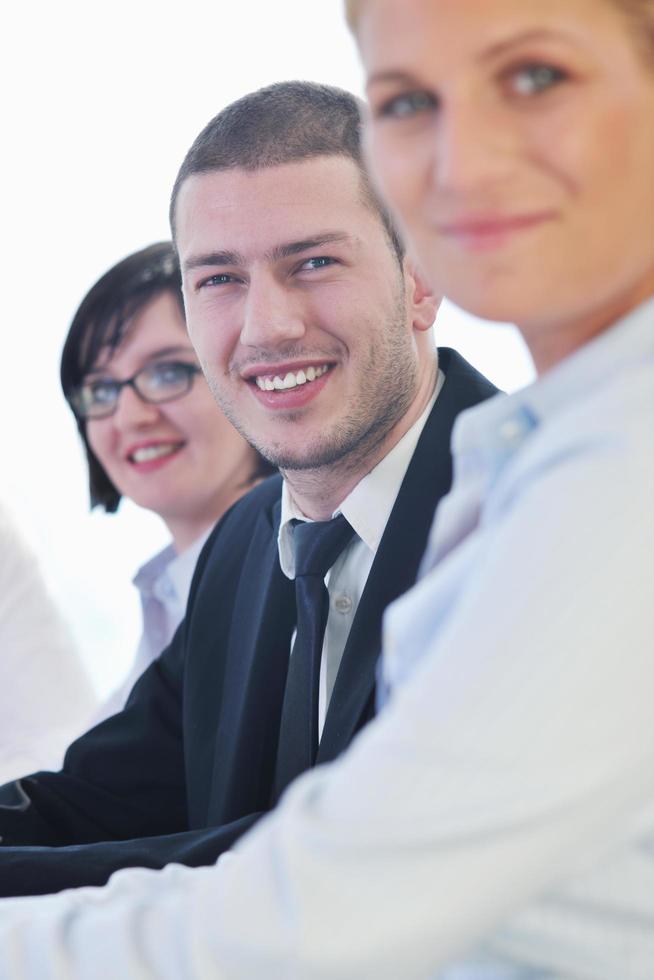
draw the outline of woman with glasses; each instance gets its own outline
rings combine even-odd
[[[142,601],[143,632],[134,663],[126,680],[103,707],[101,717],[120,709],[134,681],[169,642],[183,615],[194,566],[208,532],[229,506],[272,469],[241,437],[217,407],[203,377],[186,332],[178,266],[172,244],[165,242],[150,246],[120,261],[93,286],[75,314],[62,352],[61,377],[63,391],[75,415],[88,460],[91,506],[101,506],[109,513],[117,510],[122,495],[160,516],[171,533],[171,544],[141,567],[134,580]]]

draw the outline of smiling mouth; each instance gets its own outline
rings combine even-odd
[[[260,390],[268,392],[289,390],[303,385],[310,384],[331,370],[332,365],[323,365],[317,366],[311,366],[295,371],[289,371],[284,374],[266,375],[257,375],[252,379]]]
[[[173,443],[164,443],[156,445],[146,446],[138,448],[128,455],[128,460],[133,463],[142,463],[173,455],[179,451],[183,445],[182,441]]]
[[[518,233],[526,231],[547,221],[552,220],[553,216],[552,212],[539,212],[534,214],[516,215],[488,215],[468,218],[457,222],[439,224],[435,227],[441,235],[467,247],[486,246],[500,243]]]

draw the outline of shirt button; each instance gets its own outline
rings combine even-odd
[[[513,415],[505,420],[499,427],[499,435],[501,440],[505,443],[514,446],[519,445],[536,426],[536,420],[532,412],[526,406],[518,406]]]
[[[506,442],[513,443],[518,441],[524,435],[524,428],[518,419],[508,419],[500,426],[499,433],[502,440]]]
[[[348,613],[352,610],[352,600],[347,594],[342,594],[334,597],[333,602],[333,608],[338,612],[344,615]]]

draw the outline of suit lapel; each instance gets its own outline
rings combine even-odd
[[[442,348],[439,353],[441,367],[446,376],[446,380],[422,432],[382,538],[353,622],[336,680],[316,761],[323,762],[333,759],[348,745],[356,731],[374,714],[375,669],[381,648],[382,615],[385,608],[414,584],[438,502],[450,489],[452,478],[450,442],[453,423],[460,412],[495,393],[496,389],[454,351]]]
[[[274,774],[280,715],[289,657],[290,640],[295,621],[294,584],[283,575],[278,561],[277,534],[279,523],[279,502],[272,511],[261,513],[244,562],[236,599],[228,645],[223,702],[220,706],[210,808],[211,818],[228,821],[247,813],[267,808]]]

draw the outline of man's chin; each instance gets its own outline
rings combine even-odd
[[[281,471],[286,472],[304,472],[319,469],[325,466],[334,465],[338,458],[320,456],[315,454],[303,455],[286,451],[271,450],[259,448],[259,452],[270,463]]]
[[[359,467],[378,443],[381,436],[381,432],[365,430],[361,432],[355,432],[344,428],[330,439],[325,437],[301,448],[296,443],[292,445],[255,445],[262,456],[284,473],[321,472],[330,469],[336,469],[348,472]]]
[[[269,446],[257,445],[256,448],[265,459],[280,470],[286,472],[298,472],[316,470],[336,465],[341,462],[350,455],[352,447],[341,444],[323,445],[314,445],[301,450],[296,446]]]

